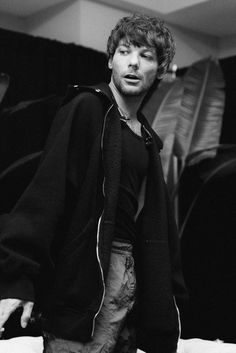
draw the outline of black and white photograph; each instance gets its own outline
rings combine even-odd
[[[236,353],[236,81],[236,0],[0,0],[0,353]]]

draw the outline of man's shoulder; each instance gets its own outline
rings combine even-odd
[[[74,85],[68,86],[68,88],[65,96],[63,100],[63,105],[71,102],[73,104],[81,103],[87,104],[94,107],[101,104],[107,104],[112,103],[112,97],[110,91],[110,90],[107,84],[103,83],[104,84],[100,84],[93,86],[84,86]]]

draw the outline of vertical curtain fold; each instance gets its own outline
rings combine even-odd
[[[70,43],[68,44],[54,40],[36,37],[29,35],[3,29],[0,29],[0,45],[1,49],[0,62],[0,72],[7,73],[10,77],[11,81],[9,89],[4,99],[4,105],[13,105],[21,101],[35,99],[53,94],[63,95],[68,84],[92,84],[103,81],[107,81],[109,76],[106,54],[95,50]]]

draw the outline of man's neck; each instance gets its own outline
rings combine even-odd
[[[132,119],[136,119],[138,110],[143,99],[138,96],[125,96],[120,93],[117,89],[113,82],[112,81],[108,84],[112,92],[119,109],[122,115],[123,115],[127,118]]]

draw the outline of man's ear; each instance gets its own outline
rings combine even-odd
[[[165,74],[163,72],[159,72],[159,70],[157,70],[156,78],[157,80],[161,80],[164,76]]]
[[[112,69],[112,58],[109,58],[108,63],[108,68],[111,69]]]

